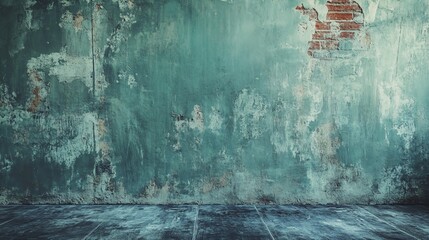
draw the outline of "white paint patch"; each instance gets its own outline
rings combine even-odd
[[[118,78],[117,83],[122,82],[126,82],[130,88],[131,89],[132,89],[137,86],[137,82],[133,74],[128,73],[128,71],[121,70],[118,76]]]
[[[130,9],[134,8],[134,0],[112,0],[113,3],[117,3],[121,11],[126,11]]]
[[[31,117],[31,113],[25,110],[13,108],[16,103],[16,95],[14,92],[10,93],[6,85],[0,84],[0,124],[10,126],[16,131],[20,127],[19,123]]]
[[[243,89],[236,100],[234,104],[234,131],[240,131],[243,138],[248,139],[252,138],[255,139],[260,137],[265,131],[266,126],[264,126],[263,121],[265,119],[268,112],[269,106],[265,99],[254,91],[253,90]]]
[[[224,120],[220,112],[217,108],[212,107],[210,114],[209,112],[208,122],[209,120],[208,126],[207,128],[211,131],[216,134],[219,134],[223,124]]]
[[[56,76],[59,82],[64,82],[69,83],[77,80],[82,82],[90,89],[92,89],[92,58],[88,57],[79,57],[68,55],[65,50],[60,51],[62,52],[57,52],[49,54],[43,54],[36,58],[32,58],[28,61],[27,66],[28,71],[35,70],[42,72],[47,72],[48,76]]]
[[[13,163],[12,162],[10,159],[6,158],[0,154],[0,172],[9,172],[11,169]]]
[[[72,2],[69,0],[60,0],[60,4],[64,7],[68,7],[72,5]]]
[[[196,129],[200,131],[201,133],[204,129],[204,119],[202,110],[200,106],[199,105],[195,105],[192,112],[192,118],[190,122],[189,120],[189,127],[192,129]]]
[[[378,9],[380,0],[370,0],[369,3],[368,10],[366,11],[365,20],[367,23],[371,23],[375,21],[377,14]]]
[[[77,125],[73,127],[76,132],[76,137],[71,139],[67,139],[63,145],[57,147],[55,146],[50,147],[49,151],[46,156],[49,161],[56,162],[64,165],[69,168],[73,165],[77,158],[83,154],[90,153],[94,151],[93,130],[94,124],[96,124],[96,114],[92,113],[86,113],[81,116],[74,115],[73,118],[77,118],[75,122]],[[56,119],[41,119],[39,124],[44,125],[49,124],[54,127],[60,127],[59,124],[55,124]],[[47,121],[45,123],[42,121]]]
[[[129,74],[127,83],[128,85],[131,89],[135,87],[136,85],[137,87],[137,83],[134,76],[132,75],[130,75]]]
[[[396,131],[398,136],[402,137],[405,143],[405,148],[409,150],[412,139],[416,130],[414,122],[414,116],[412,113],[415,106],[415,101],[405,96],[402,89],[401,84],[397,81],[392,81],[390,82],[383,82],[378,85],[378,89],[380,105],[380,122],[383,123],[387,121],[392,121],[393,127]]]

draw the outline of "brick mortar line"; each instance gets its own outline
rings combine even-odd
[[[333,22],[347,23],[350,22],[357,23],[353,20],[355,19],[343,20],[328,19],[324,21],[326,22],[330,22],[328,23]],[[360,24],[359,22],[358,24]]]
[[[362,30],[354,30],[356,29],[348,30],[344,30],[346,29],[342,30],[319,30],[317,29],[316,28],[315,33],[318,32],[331,33],[335,33],[333,32],[339,31],[340,33],[343,32],[359,32]]]
[[[360,13],[364,14],[362,12],[355,10],[338,10],[332,11],[334,10],[327,10],[329,11],[325,14],[338,13],[347,13],[352,14],[356,13]]]

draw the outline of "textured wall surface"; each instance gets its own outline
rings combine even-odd
[[[322,203],[429,203],[429,1],[375,0],[172,0],[111,0],[107,1],[35,0],[23,1],[3,0],[0,4],[0,160],[0,203]]]

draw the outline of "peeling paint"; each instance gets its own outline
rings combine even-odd
[[[204,119],[202,110],[200,106],[199,105],[195,105],[192,112],[192,117],[190,122],[189,123],[189,127],[192,129],[196,129],[200,131],[200,132],[204,130]]]
[[[220,134],[220,130],[223,128],[224,120],[220,112],[221,111],[217,109],[219,108],[212,107],[208,117],[208,126],[207,128],[211,131],[216,134]]]

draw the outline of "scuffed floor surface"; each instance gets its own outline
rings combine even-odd
[[[238,206],[216,205],[174,205],[169,206],[125,205],[44,205],[26,206],[0,206],[0,239],[157,239],[429,239],[429,206],[294,206],[290,205],[280,206],[265,205],[261,206],[246,205]]]

